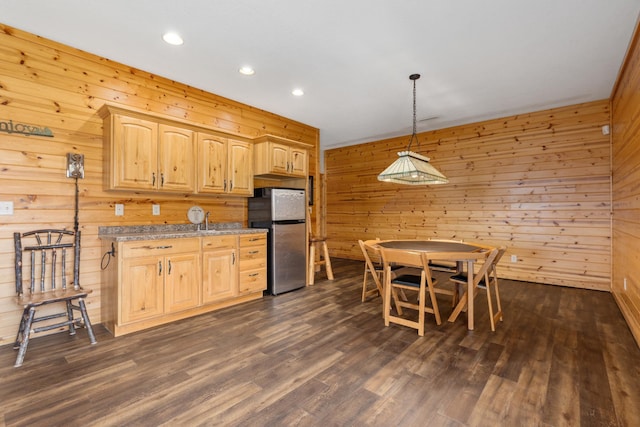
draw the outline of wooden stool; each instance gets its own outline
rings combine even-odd
[[[328,249],[326,242],[326,238],[322,237],[309,237],[309,266],[308,277],[309,285],[313,285],[315,276],[316,266],[320,266],[324,265],[326,270],[328,280],[334,280],[334,277],[331,265]],[[321,245],[322,251],[320,260],[316,260],[316,245]]]

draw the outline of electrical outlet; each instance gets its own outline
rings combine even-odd
[[[156,216],[160,215],[160,205],[158,204],[153,204],[152,207],[152,215]]]
[[[511,255],[511,262],[513,263],[517,263],[518,259],[517,255]]]
[[[123,216],[124,214],[124,204],[115,204],[115,215],[118,216]]]
[[[4,202],[0,202],[0,215],[13,215],[13,202],[11,201],[2,201]]]

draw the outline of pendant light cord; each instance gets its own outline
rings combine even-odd
[[[416,120],[416,80],[420,78],[420,74],[413,74],[409,77],[413,82],[413,124],[412,133],[407,151],[410,151],[411,146],[415,138],[417,142],[417,138],[416,131],[417,133]]]

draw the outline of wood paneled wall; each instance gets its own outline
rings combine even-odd
[[[247,221],[246,199],[237,197],[209,196],[196,196],[185,194],[143,194],[107,192],[103,190],[102,139],[102,121],[96,112],[105,102],[158,114],[239,136],[253,138],[267,133],[311,144],[317,149],[310,153],[310,174],[317,174],[319,131],[315,128],[209,93],[50,41],[0,24],[0,120],[49,127],[53,132],[54,138],[0,133],[0,201],[13,201],[15,213],[11,216],[0,216],[0,345],[15,339],[20,312],[13,301],[14,292],[13,249],[12,233],[39,228],[60,227],[73,228],[74,180],[65,177],[67,152],[85,154],[85,178],[79,181],[80,201],[80,223],[82,234],[81,279],[82,286],[94,290],[87,304],[93,323],[100,323],[100,261],[102,256],[97,226],[169,223],[187,223],[186,212],[190,206],[197,204],[210,211],[212,222]],[[115,203],[125,204],[125,216],[114,217]],[[161,205],[161,216],[151,216],[152,203]]]
[[[613,173],[612,178],[613,208],[613,267],[612,292],[632,331],[636,340],[640,344],[640,170],[640,88],[640,35],[637,28],[612,96],[611,104],[612,114],[612,157]]]
[[[429,186],[405,186],[377,181],[377,175],[397,158],[397,152],[406,149],[409,136],[330,150],[325,153],[328,245],[332,256],[356,259],[363,259],[356,240],[377,237],[384,239],[442,238],[467,240],[509,247],[499,269],[501,277],[535,282],[603,290],[609,290],[611,273],[610,153],[609,136],[604,136],[601,127],[609,124],[609,102],[605,100],[553,109],[418,134],[420,145],[411,147],[416,151],[431,158],[431,163],[448,177],[450,184]],[[517,262],[511,262],[511,256],[517,256]]]

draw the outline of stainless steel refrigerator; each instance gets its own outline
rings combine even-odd
[[[254,189],[254,197],[249,199],[248,208],[248,219],[250,228],[268,228],[268,271],[267,290],[270,294],[275,295],[304,287],[306,283],[306,254],[307,250],[306,235],[306,216],[307,202],[305,190],[282,188],[269,187]]]

